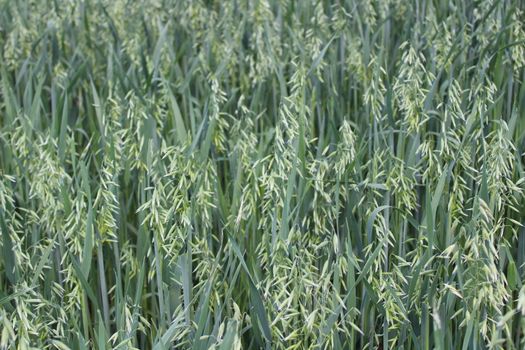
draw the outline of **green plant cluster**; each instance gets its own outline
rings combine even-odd
[[[525,3],[521,0],[55,0],[0,0],[0,349],[218,349],[350,349],[461,350],[525,348],[525,25]]]

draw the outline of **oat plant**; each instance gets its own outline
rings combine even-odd
[[[231,0],[0,0],[0,349],[219,349],[384,349],[429,350],[525,349],[525,3],[520,0]]]

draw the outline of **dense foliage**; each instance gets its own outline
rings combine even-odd
[[[141,0],[0,0],[0,349],[225,349],[523,349],[525,345],[525,219],[524,173],[525,131],[525,3],[520,0],[230,0]]]

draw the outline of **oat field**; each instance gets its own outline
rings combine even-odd
[[[184,349],[203,350],[274,349],[525,350],[525,1],[515,0],[0,0],[0,349]]]

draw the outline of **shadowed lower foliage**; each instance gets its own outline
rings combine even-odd
[[[525,112],[525,2],[518,0],[304,0],[172,0],[0,0],[0,349],[351,349],[460,350],[525,348],[525,200],[524,192]]]

